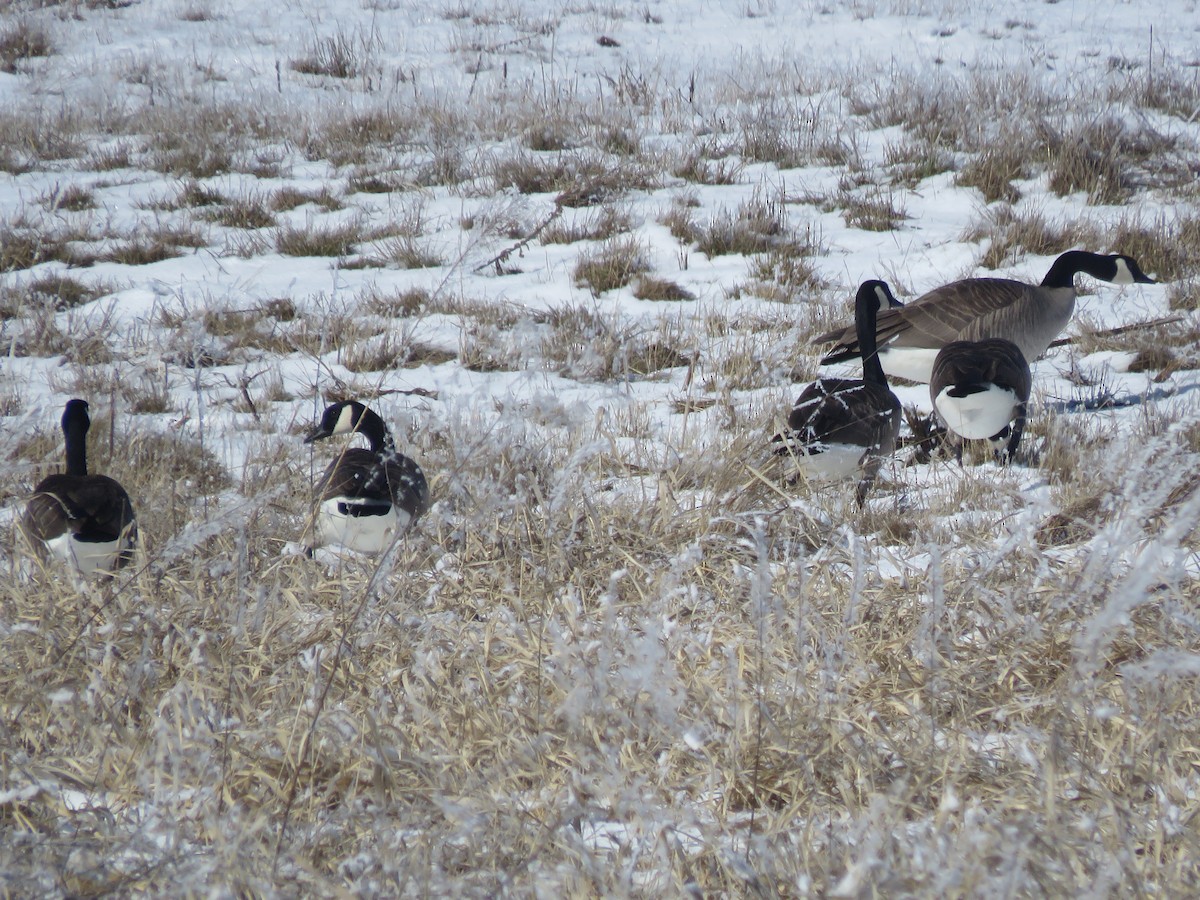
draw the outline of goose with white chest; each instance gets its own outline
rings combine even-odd
[[[1019,347],[1011,341],[993,338],[979,341],[954,341],[942,348],[935,360],[929,385],[931,399],[937,415],[949,430],[963,439],[989,439],[995,446],[1007,438],[1007,446],[996,448],[998,461],[1007,462],[1013,458],[1022,436],[1026,420],[1026,408],[1032,385],[1030,366]],[[961,443],[957,448],[961,462]]]
[[[112,477],[87,472],[86,439],[91,424],[87,401],[72,398],[66,405],[61,420],[65,443],[66,472],[49,476],[39,482],[27,502],[20,523],[21,530],[29,539],[36,553],[44,559],[49,557],[69,566],[84,577],[109,576],[132,560],[137,534],[136,519],[132,503],[126,490]]]
[[[362,553],[379,553],[388,548],[396,537],[409,529],[428,507],[429,493],[426,478],[416,462],[397,451],[392,435],[379,415],[358,401],[343,401],[327,406],[318,425],[305,439],[306,444],[338,435],[358,433],[367,439],[370,448],[345,448],[331,463],[317,485],[319,504],[316,516],[314,546],[339,545]]]
[[[875,332],[880,360],[887,374],[928,384],[938,352],[951,341],[1002,338],[1015,344],[1029,362],[1041,355],[1069,322],[1076,301],[1075,277],[1079,272],[1115,284],[1154,284],[1132,257],[1118,254],[1105,255],[1076,250],[1063,253],[1054,262],[1039,286],[1000,278],[969,278],[938,287],[904,306],[881,311]],[[833,330],[814,339],[813,343],[836,343],[822,360],[822,365],[858,358],[862,351],[855,326]]]

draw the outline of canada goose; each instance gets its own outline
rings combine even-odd
[[[1019,444],[1026,421],[1026,406],[1030,393],[1032,380],[1029,364],[1017,345],[1008,340],[992,338],[979,341],[954,341],[941,348],[935,360],[929,385],[931,398],[937,415],[951,432],[965,439],[990,439],[994,444],[1008,437],[1007,447],[1002,451],[997,447],[997,457],[1002,462],[1012,459]],[[961,443],[957,449],[961,460]]]
[[[805,387],[790,412],[787,431],[772,438],[783,445],[775,453],[792,455],[804,473],[812,477],[839,479],[862,473],[855,497],[861,507],[885,456],[894,452],[901,422],[901,404],[889,388],[875,349],[876,318],[880,309],[889,306],[893,298],[888,284],[872,279],[861,284],[856,296],[855,317],[859,343],[863,350],[863,379],[821,379]]]
[[[428,504],[428,485],[421,468],[413,460],[397,452],[392,436],[378,415],[358,401],[342,401],[326,407],[319,425],[304,439],[308,443],[341,434],[360,433],[369,441],[370,449],[346,448],[329,466],[317,486],[320,502],[316,522],[316,546],[335,544],[364,553],[378,553],[389,547],[395,534],[407,530],[426,509]]]
[[[68,564],[85,577],[113,572],[131,562],[137,531],[134,509],[127,492],[116,480],[104,475],[87,474],[86,438],[90,425],[87,401],[72,398],[66,405],[61,421],[65,441],[66,473],[50,475],[40,482],[28,500],[21,521],[21,529],[29,537],[36,552],[44,557],[45,551]]]
[[[1103,255],[1082,251],[1068,251],[1057,258],[1038,287],[1009,279],[971,278],[938,287],[905,306],[881,311],[876,328],[879,358],[887,374],[928,383],[937,352],[950,341],[1004,338],[1017,344],[1028,361],[1040,356],[1071,319],[1076,296],[1073,277],[1080,272],[1117,284],[1156,283],[1145,275],[1132,257],[1121,255]],[[837,342],[822,360],[825,365],[860,357],[860,345],[855,326],[833,330],[814,339],[813,343]]]

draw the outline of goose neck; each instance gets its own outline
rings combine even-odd
[[[87,426],[76,422],[70,422],[64,428],[67,475],[82,477],[87,475],[86,444]]]

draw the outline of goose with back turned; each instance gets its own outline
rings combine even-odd
[[[949,431],[963,439],[989,439],[995,446],[1007,438],[1007,444],[1003,449],[996,447],[998,461],[1007,462],[1013,458],[1022,436],[1026,420],[1026,408],[1032,385],[1030,366],[1019,347],[1011,341],[992,338],[979,341],[954,341],[942,348],[935,360],[929,385],[931,399],[937,415]],[[961,463],[961,442],[956,450]]]
[[[84,577],[110,575],[131,561],[137,536],[136,518],[131,500],[122,485],[111,477],[87,472],[86,439],[91,424],[88,403],[81,399],[72,399],[66,404],[61,420],[65,443],[66,472],[49,476],[39,482],[26,504],[20,523],[21,530],[29,539],[35,551],[44,559],[48,556],[68,565]]]
[[[888,387],[884,371],[874,350],[876,320],[880,309],[891,307],[894,299],[888,286],[884,281],[872,280],[863,283],[856,294],[855,316],[859,342],[863,349],[863,379],[821,379],[806,386],[790,412],[787,431],[774,436],[773,441],[782,444],[774,453],[792,456],[805,476],[826,479],[841,479],[859,475],[856,501],[862,505],[884,459],[895,450],[901,419],[901,403]]]

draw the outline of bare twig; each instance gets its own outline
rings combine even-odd
[[[507,261],[513,253],[521,252],[539,236],[543,230],[561,216],[563,207],[561,203],[556,203],[554,208],[547,218],[543,221],[529,234],[513,245],[507,248],[488,261],[476,267],[473,272],[478,272],[493,266],[497,275],[503,274],[503,263]]]
[[[1116,336],[1126,333],[1184,321],[1184,317],[1176,315],[1117,327],[1093,332],[1087,337],[1109,337]],[[1075,344],[1083,336],[1073,336],[1055,340],[1048,346],[1052,348]]]

